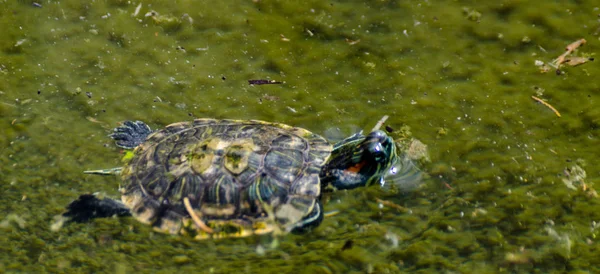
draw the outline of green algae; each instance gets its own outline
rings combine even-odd
[[[594,2],[535,2],[509,1],[504,3],[379,1],[355,2],[246,1],[235,6],[223,1],[144,1],[138,15],[133,15],[138,3],[126,1],[76,1],[42,2],[41,9],[26,1],[3,1],[0,7],[0,152],[0,272],[129,273],[133,272],[272,273],[300,272],[311,273],[495,273],[581,273],[598,271],[600,203],[595,194],[600,171],[596,163],[599,152],[598,65],[593,62],[574,68],[564,68],[565,75],[541,74],[534,60],[550,61],[562,53],[566,45],[582,37],[589,41],[581,50],[588,55],[598,51],[598,25]],[[192,241],[186,237],[160,234],[130,218],[96,220],[90,223],[67,225],[55,232],[49,229],[54,219],[77,194],[98,191],[111,196],[118,195],[116,178],[83,175],[81,171],[120,166],[121,153],[106,136],[121,120],[136,119],[147,121],[153,128],[196,117],[256,119],[287,123],[320,132],[335,126],[359,125],[368,129],[384,114],[390,114],[388,124],[394,128],[410,127],[411,135],[428,145],[431,163],[422,168],[432,177],[421,188],[408,193],[374,188],[334,193],[327,197],[326,210],[338,210],[340,214],[327,218],[317,230],[305,235],[288,235],[275,240],[268,236],[210,241]],[[585,185],[577,183],[574,190],[565,185],[566,172],[576,164],[586,172]],[[543,105],[532,102],[530,95],[541,97],[560,111],[561,119]],[[285,84],[248,86],[248,79],[275,79]],[[403,211],[378,203],[377,199],[391,201],[409,210]],[[152,9],[160,15],[145,17]],[[352,247],[343,249],[349,239]]]

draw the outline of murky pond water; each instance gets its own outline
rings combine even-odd
[[[600,47],[600,5],[591,1],[507,1],[483,4],[476,1],[236,1],[142,1],[97,1],[0,1],[0,221],[0,272],[115,273],[193,271],[203,273],[400,273],[404,272],[439,273],[593,273],[599,271],[600,199],[595,189],[600,187],[600,169],[596,163],[600,152],[600,87],[598,61],[572,67],[564,63],[558,76],[553,67],[545,74],[535,61],[549,62],[561,55],[569,44],[584,37],[587,43],[568,56],[592,58]],[[411,192],[373,188],[333,193],[327,197],[326,210],[339,212],[309,234],[193,242],[187,237],[160,234],[130,218],[97,219],[87,224],[69,224],[56,231],[51,230],[53,218],[81,193],[101,192],[116,198],[119,183],[115,178],[84,175],[83,170],[120,166],[121,151],[106,137],[122,120],[144,120],[154,128],[197,117],[256,119],[285,123],[323,133],[336,128],[347,135],[357,128],[369,129],[384,115],[390,115],[387,126],[406,129],[429,147],[430,161],[421,167],[431,177]],[[276,85],[248,85],[248,79],[270,79],[284,82]],[[548,106],[531,99],[540,97]]]

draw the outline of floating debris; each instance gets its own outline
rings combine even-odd
[[[544,62],[540,60],[535,60],[535,66],[539,67],[541,73],[546,73],[550,71],[552,69],[551,66],[550,66]]]
[[[168,32],[173,32],[179,30],[181,26],[182,20],[179,18],[175,16],[171,15],[162,15],[157,12],[158,11],[151,10],[144,15],[144,17],[148,18],[148,17],[152,19],[152,20],[156,25],[160,25],[163,29],[164,30]]]
[[[191,260],[188,256],[184,255],[177,255],[173,257],[172,258],[174,263],[177,264],[186,264],[190,262]]]
[[[195,23],[194,22],[194,20],[189,14],[185,13],[186,14],[183,14],[181,18],[183,19],[187,19],[187,21],[191,24]]]
[[[349,249],[351,249],[353,246],[354,242],[350,239],[348,240],[344,243],[344,244],[341,249],[343,251]]]
[[[151,17],[159,15],[158,12],[157,12],[153,10],[152,10],[148,12],[143,16],[147,17]]]
[[[419,161],[426,162],[430,162],[430,159],[428,151],[428,146],[421,142],[420,140],[413,138],[411,141],[407,151],[406,150],[406,155],[407,155],[409,159]]]
[[[401,212],[407,212],[408,210],[408,209],[404,207],[393,202],[376,198],[376,201],[380,204],[388,207],[393,208]]]
[[[563,64],[573,67],[581,65],[594,60],[594,58],[587,56],[568,56],[574,53],[577,49],[588,42],[583,38],[573,42],[565,47],[565,52],[551,62],[547,64],[541,64],[536,60],[536,65],[540,67],[540,72],[544,73],[549,71],[549,66],[556,68],[556,74],[559,75],[563,72],[560,69]]]
[[[133,17],[137,17],[137,16],[139,13],[142,7],[142,3],[139,3],[134,12],[132,15]]]
[[[25,37],[24,39],[21,39],[16,42],[14,46],[14,47],[18,47],[22,45],[23,44],[28,41]]]
[[[86,116],[86,119],[91,122],[94,123],[100,124],[104,126],[108,126],[109,125],[104,122],[100,121],[95,118],[90,116]]]
[[[551,227],[547,226],[545,229],[549,236],[555,239],[559,245],[561,245],[564,249],[564,254],[560,254],[562,255],[566,258],[570,258],[571,251],[572,249],[573,243],[570,237],[567,233],[559,233]],[[563,252],[559,252],[559,254],[561,253]]]
[[[521,247],[518,252],[508,252],[505,254],[504,261],[506,264],[513,265],[519,265],[530,264],[533,260],[533,253],[527,250],[526,251],[524,247]]]
[[[262,99],[264,99],[268,101],[278,101],[280,98],[276,96],[273,96],[266,94],[265,93],[262,97]]]
[[[256,80],[248,80],[248,83],[251,85],[257,85],[274,84],[282,84],[282,82],[281,81],[271,80],[260,79]]]
[[[53,220],[50,224],[50,229],[52,232],[56,232],[59,231],[68,220],[69,219],[61,215],[56,215],[58,216],[54,216]]]
[[[397,248],[399,245],[399,240],[397,235],[393,233],[388,231],[385,236],[385,239],[390,243],[392,248]]]
[[[570,44],[564,49],[567,51],[565,52],[570,54],[571,53],[578,48],[583,45],[587,42],[586,40],[582,38]]]
[[[372,130],[372,131],[376,131],[380,129],[381,127],[389,117],[388,115],[384,115],[376,124]]]
[[[536,101],[537,101],[545,106],[549,108],[559,117],[561,117],[561,115],[553,106],[539,98],[535,96],[530,96]]]
[[[266,250],[263,246],[259,244],[260,245],[257,245],[256,249],[256,253],[261,256],[264,256],[266,254]]]
[[[176,46],[175,50],[176,48],[176,50],[181,52],[186,53],[186,51],[184,47],[182,46]]]
[[[566,51],[556,59],[555,58],[555,63],[558,69],[562,63],[564,63],[566,57],[572,53],[575,50],[587,42],[585,39],[580,39],[568,45],[565,49]]]
[[[360,39],[354,40],[352,40],[348,38],[345,39],[345,40],[348,45],[354,45],[360,43],[361,40]]]
[[[594,61],[594,58],[590,57],[570,57],[564,60],[565,65],[566,64],[573,67],[581,65],[586,63],[590,61]]]
[[[296,109],[289,106],[287,106],[288,110],[289,110],[293,113],[297,113],[297,110]]]
[[[339,214],[341,212],[338,210],[333,210],[331,211],[326,212],[322,215],[324,215],[324,217],[328,218]]]
[[[468,7],[464,7],[462,8],[463,12],[463,15],[469,20],[475,22],[480,22],[482,15],[480,12],[474,9]]]
[[[580,187],[585,190],[587,189],[587,185],[585,183],[585,179],[587,175],[584,169],[578,165],[576,164],[569,168],[565,168],[563,172],[565,176],[562,180],[565,185],[569,188],[573,190],[577,190],[579,186]]]
[[[16,214],[12,213],[6,216],[4,220],[0,222],[0,228],[1,226],[3,228],[8,227],[12,224],[16,224],[18,227],[22,229],[25,228],[26,224],[26,222],[23,218]]]

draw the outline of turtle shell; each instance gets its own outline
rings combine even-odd
[[[231,120],[199,119],[192,121],[172,124],[151,134],[146,141],[134,149],[133,155],[121,173],[125,184],[121,187],[122,200],[136,218],[142,222],[153,225],[159,232],[193,234],[198,238],[215,237],[236,237],[280,231],[289,231],[316,210],[320,211],[318,200],[321,190],[319,173],[331,154],[332,146],[322,137],[307,130],[282,124],[251,120],[247,121]],[[201,229],[194,217],[207,225],[209,229]],[[186,201],[191,208],[186,208]]]

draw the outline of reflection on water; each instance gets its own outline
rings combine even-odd
[[[406,154],[401,154],[396,162],[390,169],[387,176],[382,178],[381,185],[384,189],[388,189],[392,188],[400,190],[402,192],[408,192],[417,189],[421,184],[425,183],[425,175],[422,170],[417,167],[412,159]]]

